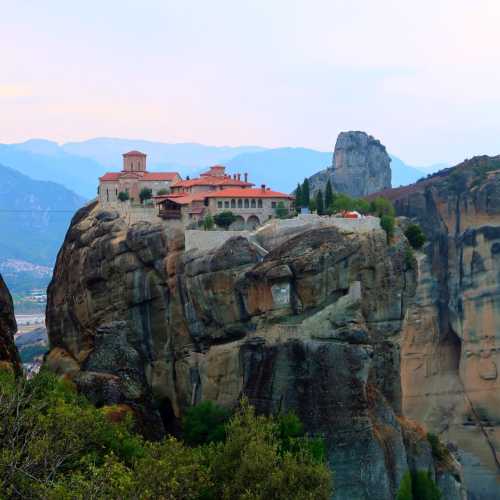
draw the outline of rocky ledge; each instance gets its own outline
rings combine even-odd
[[[18,353],[14,343],[14,336],[17,330],[17,326],[15,318],[12,299],[8,289],[0,274],[0,368],[6,367],[13,370],[17,374],[21,374],[21,366]]]
[[[260,412],[296,411],[310,433],[324,435],[327,445],[328,459],[335,474],[335,499],[393,499],[405,472],[420,469],[430,470],[443,490],[445,499],[460,499],[463,492],[458,465],[452,461],[444,465],[434,459],[423,431],[402,416],[398,337],[416,288],[415,264],[408,258],[407,241],[400,233],[389,246],[381,229],[359,232],[324,226],[280,233],[279,225],[272,231],[261,231],[254,240],[237,236],[208,252],[185,251],[183,229],[140,222],[129,227],[117,214],[92,205],[76,214],[59,255],[48,295],[47,320],[51,349],[46,362],[51,369],[73,380],[97,405],[124,403],[134,408],[146,434],[154,438],[177,430],[178,421],[189,406],[208,399],[233,408],[244,393]]]

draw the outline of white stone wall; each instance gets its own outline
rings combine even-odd
[[[231,238],[238,236],[248,237],[251,233],[248,231],[220,231],[216,230],[212,231],[196,230],[185,230],[185,247],[186,251],[194,249],[201,251],[209,251],[221,245]]]

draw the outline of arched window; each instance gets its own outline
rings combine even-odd
[[[247,197],[244,201],[244,206],[245,208],[249,208],[249,200]]]
[[[107,201],[109,201],[109,191],[107,187],[106,190]]]
[[[243,203],[242,199],[238,199],[238,208],[242,208],[243,207]]]
[[[256,207],[256,201],[257,200],[253,199],[251,201],[251,207],[254,208]]]
[[[231,201],[231,208],[236,208],[236,201],[237,200],[233,199]]]
[[[258,208],[262,208],[263,206],[263,204],[262,199],[258,199]]]

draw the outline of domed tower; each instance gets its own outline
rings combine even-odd
[[[138,151],[130,151],[130,152],[123,154],[123,172],[146,172],[146,161],[147,155]]]

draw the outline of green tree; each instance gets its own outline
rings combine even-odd
[[[381,197],[377,197],[371,202],[370,207],[370,212],[380,217],[386,215],[394,217],[395,215],[395,211],[393,206],[391,202],[387,198]]]
[[[309,207],[310,199],[310,189],[309,182],[308,178],[305,178],[303,183],[302,186],[302,204],[301,206],[305,207]]]
[[[420,249],[426,241],[426,237],[421,228],[418,224],[410,224],[404,233],[410,244],[414,249]]]
[[[169,194],[169,190],[165,188],[161,188],[163,189],[158,190],[157,195],[161,195],[160,196]]]
[[[122,191],[118,193],[118,198],[120,202],[124,202],[129,200],[129,193],[126,191]]]
[[[206,401],[188,409],[182,423],[184,441],[190,445],[196,445],[223,441],[225,437],[225,425],[229,419],[230,413],[225,409],[217,405],[211,401]]]
[[[142,188],[139,194],[139,196],[141,203],[143,203],[147,200],[150,200],[152,197],[152,189],[150,188],[145,187],[143,188]]]
[[[324,205],[326,209],[330,208],[333,202],[333,192],[331,183],[330,179],[328,179],[325,190]]]
[[[318,215],[323,215],[324,213],[324,206],[323,195],[321,189],[319,189],[316,195],[316,208]]]
[[[218,226],[223,228],[227,230],[236,219],[236,217],[233,212],[229,211],[224,211],[214,216],[214,220],[217,225]]]
[[[310,199],[308,206],[309,210],[311,213],[316,211],[316,200],[314,199]]]
[[[203,226],[204,230],[212,230],[214,226],[214,219],[210,213],[207,213],[204,218],[203,221]]]
[[[382,228],[386,233],[387,238],[387,242],[390,243],[394,235],[395,222],[395,218],[393,216],[387,215],[382,215],[380,219],[380,224]]]
[[[288,208],[285,205],[283,201],[279,201],[275,210],[275,216],[281,219],[288,217],[289,212]]]
[[[294,194],[295,194],[295,207],[298,209],[302,207],[303,206],[302,187],[299,182],[297,186],[297,187]]]
[[[413,500],[442,500],[442,494],[438,487],[432,478],[430,472],[422,470],[418,471],[412,475],[412,484]]]

